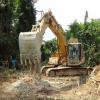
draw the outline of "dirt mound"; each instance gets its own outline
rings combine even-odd
[[[7,90],[3,92],[6,92],[13,93],[11,92],[15,93],[28,94],[28,93],[31,94],[29,93],[38,94],[36,93],[40,94],[38,93],[43,94],[50,94],[51,92],[55,92],[56,89],[53,87],[46,81],[41,80],[36,82],[33,81],[32,77],[25,77],[21,79],[16,81],[16,82],[13,83],[8,85],[9,86],[6,86],[4,90]]]
[[[48,98],[52,98],[48,96],[53,95],[54,95],[54,96],[59,93],[59,91],[49,83],[45,80],[41,80],[34,82],[34,80],[32,76],[24,76],[26,77],[17,80],[17,81],[10,83],[5,83],[5,86],[4,84],[3,89],[0,93],[1,93],[0,96],[0,100],[6,100],[4,99],[11,100],[47,100]]]
[[[81,85],[78,89],[75,89],[71,91],[71,92],[73,96],[72,97],[76,96],[75,97],[77,96],[77,99],[81,98],[81,100],[88,99],[89,100],[93,99],[96,100],[100,100],[100,96],[99,98],[100,94],[100,70],[97,68],[100,67],[100,66],[96,66],[95,68],[88,79],[86,83],[86,84]]]

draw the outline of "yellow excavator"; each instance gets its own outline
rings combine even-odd
[[[27,39],[24,38],[22,39],[29,42],[31,37],[28,36],[31,36],[33,34],[37,34],[33,36],[34,37],[35,36],[34,40],[38,41],[38,39],[41,43],[38,44],[41,45],[42,43],[43,36],[47,27],[51,29],[50,30],[54,33],[57,38],[57,45],[58,49],[57,49],[56,53],[53,54],[49,59],[48,65],[44,66],[42,66],[41,71],[43,75],[50,76],[59,76],[74,75],[87,74],[93,70],[91,68],[81,67],[81,64],[84,63],[85,59],[83,58],[85,58],[83,52],[82,45],[79,41],[78,43],[78,39],[74,38],[71,38],[68,42],[65,38],[65,34],[66,34],[63,29],[61,25],[57,22],[51,11],[49,11],[45,13],[44,14],[37,25],[33,25],[31,32],[32,33],[23,34],[21,33],[19,37],[19,41],[21,39],[22,42],[22,40],[21,36],[26,36]],[[36,50],[36,53],[40,48],[40,46],[39,45],[39,49]],[[22,48],[22,50],[23,50],[22,46],[21,48],[20,46],[20,52]],[[33,37],[31,40],[31,44],[32,43],[33,39]],[[24,45],[26,46],[26,42]],[[35,42],[34,45],[36,45]],[[29,46],[33,47],[31,45]],[[22,44],[23,46],[23,44],[21,41]],[[34,54],[36,54],[35,52]],[[27,38],[28,37],[30,38]]]
[[[85,58],[83,53],[82,44],[77,40],[79,39],[74,38],[70,38],[70,39],[68,42],[65,38],[65,34],[66,34],[63,29],[61,25],[57,22],[51,11],[49,11],[43,15],[39,23],[42,23],[43,26],[47,25],[47,28],[48,26],[50,30],[54,33],[57,38],[57,45],[58,49],[49,59],[48,65],[44,66],[43,65],[41,70],[42,74],[43,74],[47,76],[59,76],[74,75],[87,74],[93,70],[91,68],[81,67],[81,64],[83,64],[85,60]],[[45,33],[45,28],[44,31]],[[41,27],[43,27],[42,25]]]

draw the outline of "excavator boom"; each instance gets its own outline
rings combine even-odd
[[[51,16],[51,18],[49,22],[49,27],[56,36],[57,38],[57,40],[58,44],[57,42],[58,48],[58,52],[59,62],[59,64],[62,59],[67,63],[67,58],[66,57],[67,53],[66,46],[66,41],[64,37],[64,33],[65,34],[63,29],[61,25],[57,23],[56,18],[55,20],[54,16]],[[64,58],[65,58],[65,59],[64,60]],[[63,63],[64,63],[64,62],[63,61]]]
[[[40,23],[43,22],[44,24],[42,25],[47,25],[48,28],[49,26],[49,28],[54,34],[57,38],[57,45],[58,49],[57,52],[52,55],[49,60],[49,64],[57,64],[61,63],[62,60],[64,64],[64,62],[67,63],[67,59],[66,58],[67,54],[66,49],[66,41],[64,35],[65,33],[62,27],[56,20],[54,16],[53,16],[51,11],[47,11],[49,12],[46,12],[43,16],[40,21]],[[39,28],[42,29],[41,27],[44,27],[42,26]],[[55,58],[55,62],[54,60]]]

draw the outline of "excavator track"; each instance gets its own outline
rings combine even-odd
[[[41,71],[42,74],[46,76],[46,71],[49,69],[55,67],[52,65],[48,65],[46,66],[42,66]]]
[[[47,67],[43,69],[45,70],[42,70],[42,73],[46,76],[50,77],[61,76],[74,76],[87,75],[91,73],[92,70],[93,72],[93,68],[82,67],[76,66],[78,67],[72,67],[62,66],[64,67],[60,66],[53,68],[53,66],[51,67]]]
[[[41,72],[42,74],[46,76],[46,71],[51,68],[55,68],[56,66],[56,69],[58,65],[54,65],[50,64],[51,65],[43,66],[42,65]]]

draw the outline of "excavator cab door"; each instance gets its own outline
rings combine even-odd
[[[68,43],[68,59],[67,57],[68,61],[68,65],[71,66],[76,66],[80,64],[82,56],[82,47],[81,43]]]

